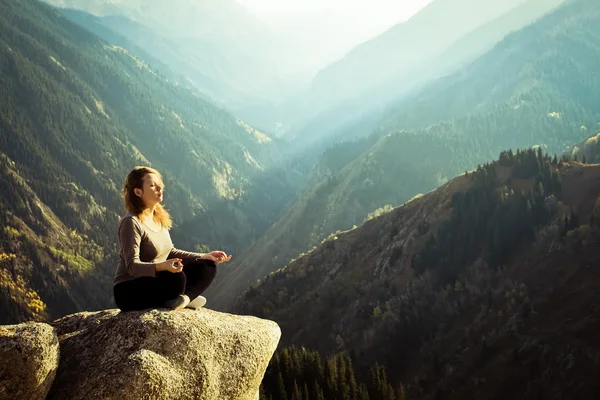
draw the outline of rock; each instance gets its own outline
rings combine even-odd
[[[59,319],[53,323],[59,337],[61,349],[60,365],[48,399],[74,399],[146,399],[253,400],[258,398],[258,390],[267,366],[278,344],[281,333],[279,326],[274,322],[249,316],[237,316],[213,311],[208,309],[175,311],[156,309],[137,312],[121,313],[117,310],[78,313]]]
[[[56,334],[50,325],[42,323],[23,323],[25,324],[0,326],[0,399],[26,399],[30,400],[45,399],[54,379],[58,367],[59,357],[59,342]]]

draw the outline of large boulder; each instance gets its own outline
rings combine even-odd
[[[17,399],[40,400],[45,399],[51,386],[58,367],[59,357],[59,342],[56,334],[50,325],[42,323],[23,323],[25,324],[0,326],[0,400]]]
[[[65,400],[72,399],[146,399],[253,400],[258,398],[258,390],[268,364],[279,342],[281,331],[276,323],[254,317],[230,315],[205,309],[195,310],[186,309],[178,311],[156,310],[122,313],[117,310],[77,313],[53,322],[60,340],[61,354],[58,372],[48,398]]]

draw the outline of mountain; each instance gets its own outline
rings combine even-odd
[[[72,21],[101,38],[108,43],[122,48],[137,58],[144,61],[156,69],[160,70],[162,74],[177,82],[182,85],[189,84],[188,78],[175,74],[171,68],[167,64],[171,59],[155,49],[162,47],[170,50],[173,44],[161,39],[150,29],[142,25],[123,17],[106,17],[100,18],[85,12],[73,9],[66,8],[62,8],[58,10],[65,16]],[[120,25],[131,25],[131,29],[125,34],[120,33],[118,29],[113,28],[109,22],[114,19],[122,21]],[[153,42],[155,46],[152,53],[148,53],[144,48],[146,46],[138,46],[136,43],[143,38]],[[175,53],[169,55],[175,58]]]
[[[370,87],[377,86],[401,72],[407,72],[440,53],[468,33],[524,2],[526,0],[513,0],[505,2],[462,0],[434,0],[413,17],[371,40],[356,47],[341,60],[322,70],[313,80],[314,87],[318,94],[324,95],[333,93],[341,97],[351,97],[350,93],[359,94]]]
[[[435,69],[431,72],[431,76],[442,76],[473,61],[477,58],[491,49],[507,35],[532,23],[565,2],[564,0],[527,0],[495,18],[476,28],[456,41],[436,59],[442,61],[441,65],[437,63],[426,66]]]
[[[503,102],[511,102],[515,110],[531,105],[538,93],[544,92],[546,107],[549,111],[555,107],[565,110],[561,115],[553,114],[553,118],[563,118],[564,113],[581,116],[582,109],[593,110],[597,107],[594,92],[586,86],[589,79],[592,88],[598,80],[585,71],[581,77],[576,71],[580,68],[587,70],[593,68],[599,62],[598,31],[594,26],[598,17],[598,9],[588,0],[576,0],[561,7],[547,16],[515,33],[507,36],[490,51],[480,57],[473,63],[450,76],[438,79],[435,83],[425,86],[419,93],[417,100],[408,98],[396,104],[383,119],[382,130],[426,128],[441,121],[455,120],[469,114],[481,115]]]
[[[226,280],[217,282],[210,290],[221,308],[231,306],[232,296],[317,245],[329,235],[339,230],[346,230],[365,221],[370,213],[380,212],[380,208],[402,204],[418,194],[429,192],[458,174],[493,159],[503,149],[541,146],[548,152],[561,154],[567,147],[589,136],[598,127],[600,106],[596,94],[600,89],[596,72],[600,64],[600,12],[593,0],[580,0],[559,9],[532,25],[508,36],[492,50],[465,69],[431,84],[379,122],[382,131],[363,139],[341,144],[326,152],[313,180],[318,183],[306,190],[276,224],[246,251],[250,256],[234,263],[233,270]]]
[[[600,165],[568,164],[546,156],[539,149],[501,153],[499,160],[462,175],[431,192],[372,219],[358,228],[332,235],[319,247],[253,285],[239,299],[233,311],[273,319],[282,327],[282,344],[318,350],[322,354],[343,353],[351,356],[358,376],[366,376],[364,368],[376,362],[386,366],[391,382],[405,384],[407,399],[449,398],[591,398],[597,387],[595,375],[598,371],[597,356],[600,345],[595,333],[600,326],[597,310],[599,304],[597,267],[600,259],[595,243],[600,239],[598,220],[600,213]]]
[[[313,80],[312,86],[307,98],[304,119],[289,132],[299,144],[326,139],[330,141],[335,139],[336,134],[344,138],[370,133],[376,126],[377,116],[391,105],[432,80],[450,74],[467,65],[489,50],[505,36],[526,26],[561,4],[565,0],[515,0],[508,2],[476,2],[469,0],[435,0],[408,21],[394,27],[380,36],[358,46],[339,61],[322,70]],[[357,130],[354,126],[361,119],[371,119],[370,124]]]
[[[184,0],[177,0],[169,2],[129,0],[113,1],[46,0],[51,4],[87,12],[99,18],[98,22],[111,30],[124,36],[137,46],[161,61],[171,70],[185,77],[214,102],[218,103],[239,117],[255,125],[274,128],[276,118],[274,111],[280,101],[299,87],[300,79],[293,74],[300,59],[292,57],[291,49],[268,28],[235,0],[206,0],[191,2]],[[76,22],[86,23],[79,18]]]
[[[268,227],[294,195],[294,171],[283,164],[285,173],[278,167],[283,161],[280,143],[172,81],[124,49],[107,43],[70,21],[55,9],[33,0],[0,2],[0,158],[0,271],[1,323],[57,317],[76,310],[105,308],[110,305],[112,278],[117,260],[115,231],[122,208],[119,194],[124,177],[135,165],[151,165],[163,172],[166,185],[166,203],[175,221],[174,242],[184,249],[207,245],[233,252],[245,246]],[[212,209],[238,216],[226,223]],[[265,184],[269,194],[254,183]]]
[[[195,91],[206,100],[216,104],[222,103],[222,99],[230,96],[240,99],[242,94],[231,87],[227,88],[217,81],[205,75],[190,58],[182,54],[175,41],[163,38],[147,27],[124,16],[114,16],[98,17],[79,10],[63,8],[59,11],[72,21],[89,31],[97,35],[112,45],[125,49],[137,58],[146,62],[166,77],[180,85]],[[218,97],[215,93],[219,93]]]
[[[45,1],[58,7],[65,8],[78,8],[84,5],[87,12],[96,15],[111,15],[119,12],[126,0],[89,0],[84,3],[78,0],[52,0],[50,1]]]

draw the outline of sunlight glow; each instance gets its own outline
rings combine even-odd
[[[237,0],[242,4],[264,19],[317,16],[321,14],[326,14],[343,18],[354,18],[370,25],[387,26],[401,22],[413,15],[432,0],[373,0],[369,1],[361,0]]]
[[[316,63],[330,62],[342,55],[353,47],[382,33],[399,23],[406,21],[433,0],[236,0],[251,11],[262,21],[290,39],[296,38],[300,42],[304,43],[308,52],[316,57]]]

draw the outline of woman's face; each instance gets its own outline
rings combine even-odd
[[[136,195],[141,198],[143,202],[146,207],[151,208],[156,204],[163,200],[163,185],[160,179],[157,175],[153,173],[149,173],[144,176],[143,180],[143,184],[141,189],[138,188],[134,189]]]

